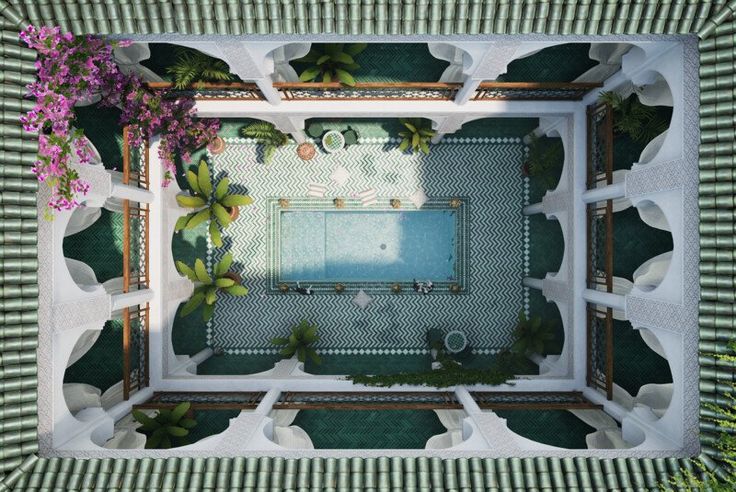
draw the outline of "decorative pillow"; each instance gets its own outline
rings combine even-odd
[[[353,299],[353,302],[357,305],[362,309],[365,309],[372,301],[372,297],[367,294],[362,290],[360,290]]]
[[[425,193],[422,189],[418,189],[415,193],[410,196],[410,201],[414,204],[417,209],[419,209],[429,200]]]

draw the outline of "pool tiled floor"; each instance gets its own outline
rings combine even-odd
[[[225,232],[225,247],[218,250],[208,246],[208,262],[216,261],[228,250],[233,252],[237,270],[250,290],[249,296],[241,298],[221,297],[214,317],[208,326],[208,344],[222,347],[230,354],[273,353],[270,338],[286,332],[292,324],[305,317],[318,325],[321,339],[317,347],[322,353],[424,353],[426,346],[424,331],[431,327],[464,330],[474,348],[483,353],[492,353],[508,345],[518,311],[525,307],[525,295],[521,285],[528,256],[528,225],[521,213],[528,192],[520,170],[525,148],[519,138],[498,138],[446,139],[434,146],[429,157],[399,153],[395,140],[368,138],[335,154],[319,153],[312,161],[302,161],[296,156],[294,144],[280,149],[269,166],[261,164],[259,148],[244,139],[228,138],[225,153],[210,157],[214,173],[227,172],[233,188],[248,192],[255,200]],[[363,311],[352,303],[352,294],[323,296],[267,295],[268,262],[266,253],[270,198],[306,197],[309,182],[327,185],[325,200],[341,197],[351,199],[364,189],[375,188],[383,207],[391,197],[408,197],[421,187],[428,196],[468,196],[472,203],[469,225],[469,264],[472,289],[467,295],[374,295],[372,303]],[[330,175],[339,164],[350,172],[350,179],[343,187],[331,182]]]

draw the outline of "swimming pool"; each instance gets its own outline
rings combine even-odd
[[[403,292],[410,291],[414,279],[421,281],[432,280],[437,291],[448,290],[450,285],[464,283],[465,244],[464,219],[465,211],[461,208],[453,208],[442,201],[432,201],[421,209],[355,208],[335,209],[330,202],[326,208],[292,201],[289,208],[273,210],[275,217],[271,232],[275,239],[272,243],[274,283],[292,285],[297,282],[333,291],[335,283],[341,283],[348,289],[388,290],[393,284],[401,284]]]

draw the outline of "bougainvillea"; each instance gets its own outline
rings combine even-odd
[[[48,204],[50,211],[69,210],[79,205],[78,196],[88,193],[89,185],[81,180],[72,165],[74,159],[83,164],[90,162],[91,154],[82,131],[73,129],[74,105],[79,101],[99,98],[101,106],[122,106],[121,125],[130,125],[131,145],[138,145],[156,134],[161,136],[159,155],[165,170],[162,185],[167,186],[176,173],[175,159],[178,154],[188,163],[191,151],[205,145],[214,138],[219,127],[219,120],[199,120],[195,118],[194,101],[189,98],[176,97],[163,91],[147,89],[137,75],[124,75],[114,62],[113,49],[118,46],[129,46],[129,41],[108,42],[93,36],[76,37],[69,33],[63,33],[59,27],[29,27],[20,33],[21,40],[38,52],[39,56],[35,64],[39,79],[27,86],[30,96],[36,99],[34,107],[20,118],[26,131],[39,133],[38,157],[33,169],[39,180],[47,184],[53,192]]]

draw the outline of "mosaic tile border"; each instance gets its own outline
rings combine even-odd
[[[435,287],[430,296],[445,295],[454,297],[468,294],[471,289],[469,272],[470,268],[469,252],[471,237],[469,224],[471,204],[470,198],[463,196],[431,197],[420,210],[448,210],[456,212],[456,249],[455,280],[438,280],[434,282]],[[279,278],[280,264],[280,220],[282,212],[291,210],[314,211],[332,211],[336,210],[331,199],[298,198],[289,198],[289,207],[285,209],[279,205],[279,198],[268,198],[269,221],[267,227],[267,258],[268,270],[266,280],[268,295],[301,295],[294,291],[295,282],[281,282]],[[412,282],[339,282],[345,289],[341,294],[335,291],[335,282],[327,282],[309,281],[316,295],[329,295],[340,296],[351,295],[361,290],[376,295],[391,295],[395,296],[414,295],[421,295],[413,290]],[[363,207],[358,199],[346,198],[344,210],[352,210],[364,212],[400,212],[390,206],[389,201],[393,198],[398,198],[404,203],[411,203],[407,197],[380,197],[378,205]],[[393,293],[390,288],[396,284],[401,286],[401,293]],[[414,213],[419,211],[411,205],[404,209],[409,213]],[[460,207],[452,207],[450,202],[456,199],[461,201]],[[280,291],[280,285],[287,285],[290,289],[286,294]],[[453,285],[457,285],[461,291],[455,293],[450,290]]]

